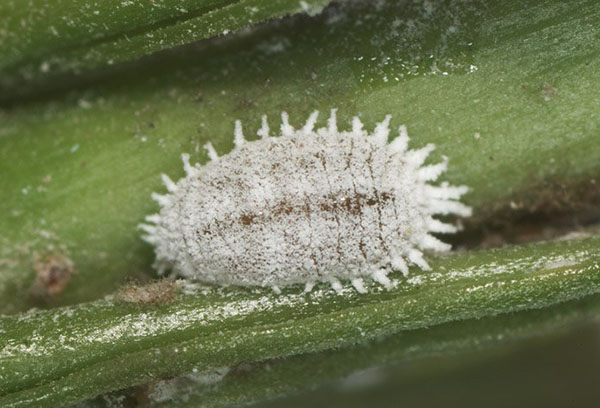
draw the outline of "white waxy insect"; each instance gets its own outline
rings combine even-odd
[[[162,274],[168,268],[181,276],[213,284],[272,287],[277,293],[281,287],[302,283],[308,292],[317,282],[328,282],[338,293],[342,287],[341,281],[350,281],[358,292],[367,292],[363,279],[374,280],[389,289],[392,285],[387,273],[396,269],[406,275],[411,264],[425,270],[429,269],[422,250],[446,251],[451,248],[430,233],[454,233],[458,228],[432,218],[437,214],[471,215],[471,209],[457,200],[468,190],[466,186],[431,185],[447,168],[447,157],[437,164],[423,165],[435,145],[429,144],[419,150],[408,150],[409,140],[405,126],[400,127],[398,136],[388,143],[390,115],[377,125],[370,135],[356,116],[349,131],[337,130],[336,111],[332,109],[327,128],[314,129],[318,113],[314,111],[302,128],[296,129],[289,124],[287,113],[282,113],[281,136],[271,137],[265,115],[256,141],[246,142],[239,120],[235,127],[234,150],[220,158],[210,143],[205,145],[211,160],[205,165],[191,165],[187,154],[182,155],[186,176],[175,183],[163,174],[162,179],[168,190],[166,195],[152,194],[161,207],[159,213],[145,218],[150,223],[139,226],[147,233],[143,238],[155,246],[157,267]]]

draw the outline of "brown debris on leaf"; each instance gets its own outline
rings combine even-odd
[[[57,295],[65,290],[75,271],[74,263],[67,257],[61,254],[55,253],[44,256],[36,256],[33,267],[36,273],[36,278],[30,288],[30,295],[35,298],[41,300],[47,299]]]
[[[178,282],[164,279],[143,285],[139,285],[129,284],[123,287],[116,293],[115,298],[117,300],[129,303],[145,304],[168,303],[173,300],[180,286]]]

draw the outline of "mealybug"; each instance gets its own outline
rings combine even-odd
[[[152,194],[161,207],[159,213],[145,218],[150,224],[140,225],[147,233],[143,238],[155,246],[157,267],[161,273],[170,268],[181,276],[219,285],[267,286],[278,292],[280,287],[302,283],[308,292],[316,282],[328,282],[338,293],[342,287],[340,280],[349,280],[359,293],[366,292],[363,278],[369,278],[390,289],[392,285],[387,273],[396,269],[407,275],[410,263],[426,270],[430,268],[423,256],[422,250],[446,251],[451,248],[430,233],[454,233],[458,228],[432,218],[436,214],[471,215],[471,209],[457,200],[467,191],[467,186],[431,185],[447,168],[447,158],[438,164],[424,165],[425,160],[434,147],[431,143],[418,150],[408,150],[409,139],[405,126],[400,127],[398,136],[388,143],[390,114],[371,133],[365,131],[359,117],[354,117],[350,131],[337,130],[336,110],[332,110],[327,127],[314,129],[318,113],[314,111],[302,128],[296,129],[289,124],[287,113],[282,113],[281,136],[271,137],[265,115],[256,141],[246,142],[239,120],[235,125],[235,147],[229,154],[219,157],[210,143],[205,145],[211,160],[205,165],[191,165],[187,154],[182,155],[186,176],[175,183],[163,174],[162,178],[168,190],[166,195]]]

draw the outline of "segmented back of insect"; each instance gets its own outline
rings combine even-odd
[[[206,145],[211,161],[203,166],[189,164],[189,156],[182,154],[186,176],[176,183],[162,175],[169,194],[153,196],[161,206],[160,213],[146,218],[150,223],[141,226],[148,233],[144,238],[155,246],[159,271],[169,268],[181,275],[209,283],[272,287],[276,292],[281,287],[302,283],[309,291],[316,282],[328,282],[339,292],[343,281],[350,281],[359,292],[366,292],[364,277],[375,281],[389,289],[392,285],[387,273],[395,269],[407,274],[411,264],[426,270],[430,268],[423,256],[423,250],[445,251],[451,248],[430,233],[454,233],[457,227],[433,219],[434,214],[470,215],[471,209],[458,201],[467,190],[466,186],[431,185],[447,168],[448,158],[437,164],[423,165],[434,145],[430,144],[418,150],[408,150],[409,140],[405,126],[399,127],[399,135],[388,143],[390,115],[369,134],[356,116],[349,131],[338,131],[335,110],[332,110],[327,126],[314,130],[318,113],[313,113],[302,128],[296,129],[289,124],[287,114],[283,112],[280,135],[272,137],[264,116],[259,140],[247,142],[242,132],[241,123],[236,121],[233,151],[219,158],[211,144]]]

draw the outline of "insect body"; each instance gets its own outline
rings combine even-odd
[[[180,275],[213,284],[272,287],[277,293],[280,287],[302,283],[308,292],[316,282],[329,282],[338,293],[342,287],[340,280],[351,282],[358,292],[366,292],[363,279],[373,279],[387,288],[393,286],[387,274],[394,269],[407,274],[410,263],[425,270],[430,269],[423,256],[422,250],[446,251],[451,247],[434,237],[430,233],[453,233],[457,227],[432,218],[436,214],[471,215],[471,209],[457,200],[468,190],[466,186],[431,185],[447,168],[447,158],[438,164],[422,165],[435,146],[431,144],[417,150],[408,150],[408,136],[405,126],[400,127],[399,135],[388,144],[390,115],[370,135],[365,130],[356,116],[349,131],[338,131],[334,109],[325,128],[315,129],[317,112],[312,113],[303,128],[295,129],[289,124],[287,113],[282,114],[281,136],[271,137],[265,116],[256,141],[246,142],[240,122],[236,121],[234,150],[219,158],[211,144],[206,145],[211,161],[203,166],[190,164],[188,155],[182,155],[186,176],[175,183],[162,174],[168,195],[152,195],[161,206],[160,213],[146,218],[149,223],[141,226],[148,234],[143,238],[155,246],[158,267],[160,272],[170,268]]]

